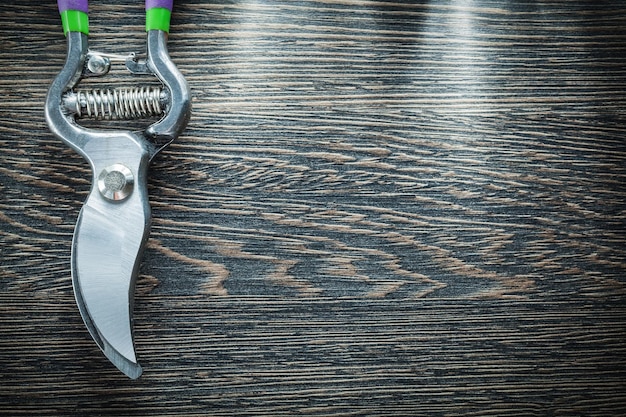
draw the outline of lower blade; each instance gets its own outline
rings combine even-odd
[[[105,214],[90,198],[81,211],[75,232],[72,253],[72,278],[76,300],[83,319],[92,337],[109,360],[121,371],[129,377],[134,379],[140,376],[143,371],[137,361],[133,343],[132,324],[132,315],[135,283],[140,254],[143,250],[148,227],[148,215],[145,210],[131,203],[127,205],[108,207]]]

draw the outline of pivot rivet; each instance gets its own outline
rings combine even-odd
[[[129,168],[121,164],[113,164],[103,169],[98,176],[97,185],[102,196],[111,201],[124,201],[132,192],[134,184],[134,178],[132,173]]]

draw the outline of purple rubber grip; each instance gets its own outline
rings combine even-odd
[[[145,8],[146,10],[154,8],[164,8],[169,10],[172,11],[173,7],[173,0],[146,0],[145,4]]]
[[[88,14],[88,0],[57,0],[58,6],[60,14],[68,10],[74,10],[81,11]]]

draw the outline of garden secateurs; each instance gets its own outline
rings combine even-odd
[[[186,81],[168,56],[167,43],[173,0],[145,0],[147,46],[144,60],[131,53],[122,60],[132,75],[151,77],[156,86],[82,90],[78,86],[84,78],[106,76],[115,56],[91,51],[88,47],[88,0],[57,0],[67,44],[67,57],[64,66],[50,87],[45,107],[46,119],[52,132],[89,162],[93,176],[91,189],[78,217],[71,248],[71,272],[75,296],[82,317],[93,339],[111,362],[130,378],[140,377],[142,370],[136,359],[133,341],[132,320],[134,289],[142,252],[148,237],[151,219],[146,182],[149,162],[184,130],[190,115],[190,94]],[[125,120],[151,117],[156,120],[141,132],[114,128],[89,128],[81,126],[76,120],[87,118],[103,120]]]

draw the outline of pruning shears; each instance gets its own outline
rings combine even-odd
[[[182,133],[190,117],[190,93],[186,81],[169,57],[167,44],[173,0],[145,0],[147,44],[145,59],[131,53],[123,58],[126,69],[136,76],[151,77],[151,86],[81,90],[78,84],[87,77],[102,77],[108,73],[115,56],[88,50],[88,0],[57,0],[63,29],[67,42],[67,57],[64,66],[50,86],[45,107],[45,116],[51,131],[88,161],[92,170],[92,187],[78,217],[71,248],[71,271],[75,297],[82,317],[92,337],[109,360],[127,376],[134,379],[141,375],[142,370],[136,358],[133,340],[132,321],[134,290],[141,256],[149,234],[151,218],[147,189],[148,166],[151,160]],[[82,117],[102,120],[152,118],[152,123],[142,131],[87,128],[78,124]]]

